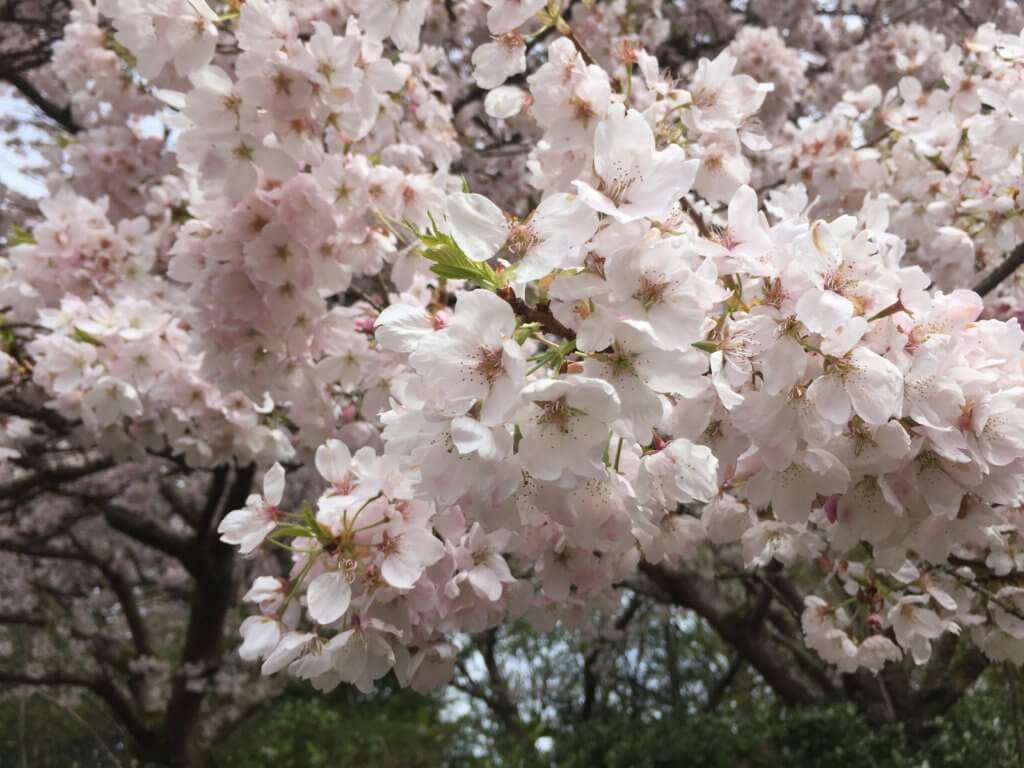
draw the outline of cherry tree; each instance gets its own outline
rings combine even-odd
[[[53,38],[39,40],[25,3],[7,3],[27,50],[47,50],[42,71],[13,58],[0,75],[45,116],[39,209],[14,218],[1,264],[4,546],[11,619],[76,638],[77,617],[41,619],[44,602],[89,605],[72,587],[81,568],[106,581],[98,633],[119,632],[136,669],[158,654],[140,643],[136,603],[162,562],[193,580],[191,619],[164,714],[176,763],[189,764],[204,698],[189,669],[219,670],[238,559],[247,562],[238,656],[267,677],[371,690],[386,676],[424,693],[446,685],[456,671],[457,639],[525,618],[538,629],[587,626],[638,590],[698,614],[788,703],[849,696],[873,716],[908,720],[947,709],[991,662],[1023,663],[1024,337],[1020,327],[1024,154],[1024,20],[1016,3],[874,3],[756,2],[334,1],[76,0]],[[88,677],[25,671],[8,681],[90,687],[116,709],[127,701],[99,655]],[[191,628],[216,616],[201,640]]]

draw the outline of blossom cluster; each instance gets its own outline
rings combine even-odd
[[[65,152],[73,183],[41,206],[43,217],[1,263],[3,305],[44,329],[24,348],[34,381],[58,411],[109,452],[167,451],[202,466],[233,460],[269,465],[261,491],[220,521],[221,537],[247,555],[274,548],[291,558],[288,576],[259,575],[246,597],[257,609],[242,625],[241,657],[329,689],[345,681],[366,690],[387,673],[421,691],[444,684],[456,662],[453,636],[525,617],[540,627],[575,623],[616,601],[617,589],[649,565],[707,569],[713,557],[747,569],[811,566],[820,576],[802,614],[806,644],[841,671],[878,670],[905,655],[923,664],[939,636],[964,631],[992,658],[1024,662],[1019,512],[1024,500],[1024,335],[1017,320],[992,319],[958,267],[961,251],[1007,253],[1020,237],[1022,39],[983,26],[963,49],[920,49],[942,80],[852,90],[823,119],[798,126],[787,120],[808,66],[777,31],[746,32],[677,82],[652,50],[671,33],[660,3],[637,34],[611,34],[627,4],[566,9],[543,0],[488,0],[458,22],[479,45],[464,63],[428,43],[442,13],[425,0],[343,4],[328,15],[270,0],[213,8],[203,0],[107,0],[78,8],[71,40],[93,52],[94,66],[61,55],[57,70],[89,91],[75,103],[90,125]],[[477,185],[489,167],[464,157],[446,76],[460,65],[483,93],[480,123],[527,135],[527,153],[507,184]],[[285,461],[314,463],[325,492],[296,510],[284,505]],[[83,76],[83,66],[128,77],[117,94]],[[176,169],[160,151],[141,151],[134,166],[112,149],[173,148]],[[139,118],[162,121],[166,135],[146,138]],[[773,170],[781,177],[765,195],[753,190]]]
[[[1024,221],[1019,182],[1024,162],[1024,104],[1021,100],[1023,51],[1020,37],[999,32],[987,24],[962,46],[943,47],[941,37],[904,64],[906,74],[887,91],[872,83],[848,92],[824,119],[800,129],[792,127],[792,137],[773,151],[772,172],[787,180],[803,182],[825,209],[835,211],[859,207],[866,196],[880,199],[889,210],[892,231],[907,240],[914,262],[923,265],[939,286],[947,289],[970,284],[976,271],[996,266],[1024,236]],[[1019,289],[1012,280],[1002,290],[1012,298]]]

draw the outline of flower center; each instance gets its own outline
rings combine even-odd
[[[479,355],[477,369],[489,383],[493,383],[496,379],[500,377],[504,371],[503,364],[503,351],[501,347],[495,348],[483,348],[479,351]]]
[[[647,311],[664,300],[664,294],[669,286],[669,282],[663,279],[658,279],[645,275],[640,278],[639,285],[632,297],[639,302]]]
[[[564,395],[556,400],[535,402],[535,405],[541,410],[540,423],[552,425],[557,428],[561,433],[569,433],[569,424],[574,411],[568,404]]]
[[[512,227],[505,245],[506,249],[514,255],[521,257],[525,255],[529,249],[538,243],[539,239],[529,224],[519,223]]]

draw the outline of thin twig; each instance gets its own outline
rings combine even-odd
[[[685,197],[679,200],[680,208],[691,218],[698,230],[701,236],[706,239],[714,239],[713,234],[707,224],[703,217]]]

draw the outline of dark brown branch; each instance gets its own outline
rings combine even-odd
[[[514,702],[496,657],[497,633],[496,629],[490,629],[483,634],[479,649],[484,660],[485,666],[493,693],[490,704],[492,710],[507,730],[516,733],[523,733],[524,729]]]
[[[810,689],[798,678],[793,675],[791,663],[770,644],[768,636],[751,619],[744,620],[725,600],[713,581],[697,575],[671,571],[663,565],[641,562],[640,570],[665,593],[673,603],[694,611],[708,622],[715,631],[753,666],[772,689],[788,704],[809,703],[816,698]],[[765,589],[754,613],[755,618],[763,609],[766,613],[771,601],[771,592]]]
[[[105,519],[110,527],[140,543],[164,553],[178,560],[194,576],[200,565],[190,540],[182,537],[145,518],[142,514],[136,513],[114,504],[106,504],[101,507]]]
[[[229,470],[228,465],[221,465],[214,469],[204,505],[198,517],[196,529],[201,535],[208,531],[213,520],[217,518],[227,485]],[[251,474],[244,490],[236,491],[236,495],[248,494],[251,483]],[[241,480],[237,477],[236,483]]]
[[[60,107],[55,104],[45,96],[22,74],[5,67],[0,73],[0,78],[11,84],[23,97],[56,123],[65,131],[71,134],[77,134],[80,129],[73,118],[70,106]]]
[[[113,461],[104,457],[85,461],[84,463],[59,466],[49,468],[43,467],[31,472],[27,475],[0,486],[0,499],[13,499],[38,487],[48,489],[64,483],[68,483],[105,470],[113,466]]]
[[[147,626],[145,624],[131,583],[108,562],[91,551],[71,533],[69,533],[72,543],[100,572],[107,581],[119,602],[131,635],[136,654],[140,656],[152,656],[154,653]]]
[[[983,297],[990,293],[1015,272],[1024,262],[1024,243],[1020,243],[1009,255],[1005,260],[972,287],[975,292]]]
[[[515,295],[511,288],[507,288],[498,291],[498,295],[512,307],[516,314],[525,318],[527,322],[539,324],[543,330],[568,340],[574,340],[576,336],[575,331],[565,326],[555,318],[547,304],[539,304],[535,306],[530,306],[522,299]]]
[[[724,675],[718,680],[710,691],[704,709],[706,713],[714,712],[720,705],[723,700],[726,693],[745,663],[745,659],[742,655],[737,653],[733,657]]]
[[[701,237],[711,240],[714,239],[714,235],[702,216],[685,197],[679,199],[680,208],[689,216],[696,226]]]
[[[25,614],[4,612],[0,612],[0,624],[5,625],[13,625],[43,627],[46,626],[46,622],[37,616],[29,614]]]

